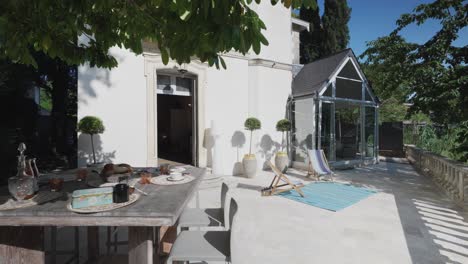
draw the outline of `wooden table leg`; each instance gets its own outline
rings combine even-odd
[[[153,231],[152,227],[129,227],[128,233],[129,247],[129,255],[128,253],[129,260],[129,264],[153,264]],[[156,254],[155,263],[159,263],[158,259]]]
[[[87,229],[88,258],[88,262],[96,261],[99,257],[99,227],[95,226],[89,226]]]
[[[29,226],[25,227],[10,227],[2,226],[0,229],[0,263],[31,264],[45,264],[44,238],[44,228],[42,227]]]

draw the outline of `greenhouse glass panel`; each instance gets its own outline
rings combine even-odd
[[[335,107],[335,129],[336,151],[336,160],[345,160],[360,159],[361,157],[360,144],[361,146],[361,122],[360,107],[358,104],[354,104],[346,102],[336,102]]]
[[[292,114],[293,118],[293,128],[292,139],[294,156],[293,158],[295,161],[304,162],[306,161],[307,153],[307,149],[312,149],[313,147],[312,140],[313,142],[313,136],[314,124],[312,120],[314,120],[313,116],[313,112],[314,102],[313,98],[307,98],[303,99],[299,99],[295,101]]]
[[[374,157],[375,143],[375,108],[373,107],[365,107],[365,130],[366,150],[366,157]]]

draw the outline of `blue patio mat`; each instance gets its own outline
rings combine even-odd
[[[340,183],[330,182],[318,182],[316,183],[311,183],[301,188],[305,196],[306,197],[302,197],[294,190],[277,194],[280,196],[313,206],[332,211],[338,211],[354,204],[377,192],[373,190]]]

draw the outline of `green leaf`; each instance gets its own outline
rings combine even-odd
[[[268,40],[265,38],[263,34],[260,34],[260,41],[263,45],[268,46],[269,44]]]
[[[161,51],[162,61],[164,65],[167,65],[169,61],[169,55],[166,49],[167,48],[161,48]]]
[[[180,16],[181,20],[186,21],[190,18],[191,14],[191,12],[187,10]]]
[[[224,60],[220,55],[219,57],[220,61],[223,68],[223,69],[227,69],[226,64]]]

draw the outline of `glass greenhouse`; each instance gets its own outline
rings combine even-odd
[[[361,164],[376,163],[378,159],[378,99],[374,96],[354,54],[350,48],[338,53],[311,63],[304,66],[293,80],[292,91],[292,102],[290,106],[290,113],[293,124],[293,130],[291,134],[292,158],[294,165],[300,166],[307,162],[307,154],[306,149],[323,149],[331,165],[336,167],[347,164]]]

